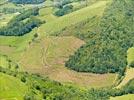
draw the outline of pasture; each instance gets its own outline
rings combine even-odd
[[[0,99],[3,100],[3,99],[6,100],[23,100],[23,97],[28,89],[28,86],[27,88],[26,84],[23,83],[18,79],[12,76],[7,75],[2,73],[0,73]]]
[[[114,97],[111,97],[110,100],[133,100],[134,98],[134,94],[128,94],[126,95]]]
[[[105,8],[107,3],[109,2],[107,1],[100,1],[88,7],[86,7],[82,9],[76,11],[70,14],[68,14],[64,16],[60,17],[53,21],[42,25],[39,27],[38,32],[39,33],[44,36],[45,35],[58,35],[60,31],[69,26],[73,25],[82,21],[88,18],[90,18],[96,15],[102,15],[103,12]]]

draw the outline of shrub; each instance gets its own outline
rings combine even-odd
[[[134,67],[134,61],[131,61],[129,65],[130,67]]]
[[[26,79],[23,75],[21,78],[21,81],[25,83],[26,81]]]

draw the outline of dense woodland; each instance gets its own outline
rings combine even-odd
[[[9,2],[11,2],[19,4],[38,4],[44,2],[46,0],[9,0]]]
[[[30,32],[33,28],[38,27],[41,23],[41,21],[33,16],[39,15],[38,14],[39,9],[37,8],[33,9],[31,9],[26,11],[23,13],[18,15],[11,20],[7,25],[8,26],[5,26],[1,28],[0,29],[0,35],[9,36],[20,36]]]
[[[62,16],[69,13],[73,11],[73,6],[71,5],[67,5],[63,7],[56,11],[55,14],[57,16]]]
[[[74,55],[70,56],[70,58],[66,63],[66,65],[67,67],[77,71],[87,72],[102,73],[112,72],[112,73],[116,72],[120,72],[122,75],[125,68],[127,65],[127,61],[126,59],[128,47],[129,48],[133,46],[134,46],[134,12],[133,10],[134,4],[133,0],[114,0],[112,4],[106,9],[104,14],[101,20],[99,27],[99,34],[94,32],[94,33],[98,35],[94,38],[94,36],[89,38],[87,43],[77,50]],[[93,34],[93,33],[87,33],[89,34]]]

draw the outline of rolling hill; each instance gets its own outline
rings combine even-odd
[[[122,100],[133,99],[134,89],[134,79],[133,74],[134,70],[133,66],[134,62],[134,33],[134,18],[133,20],[134,15],[133,8],[134,4],[133,0],[38,0],[40,1],[34,0],[14,0],[6,1],[0,0],[0,99],[5,100]],[[59,16],[55,13],[63,13]]]

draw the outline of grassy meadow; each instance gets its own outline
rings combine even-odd
[[[111,100],[133,100],[134,96],[134,94],[130,94],[126,95],[117,97],[113,97],[109,99]]]
[[[120,89],[126,85],[131,80],[134,78],[134,68],[128,65],[134,60],[134,47],[130,48],[126,53],[128,66],[126,68],[125,73],[122,79],[118,79],[120,73],[108,73],[102,74],[86,72],[81,72],[75,71],[65,67],[65,62],[68,61],[70,56],[75,54],[77,50],[89,41],[89,39],[94,39],[98,36],[99,30],[99,26],[103,16],[106,8],[111,4],[112,0],[87,0],[87,3],[83,1],[79,2],[72,2],[63,6],[73,5],[73,11],[65,15],[58,17],[54,13],[61,8],[55,7],[53,1],[47,0],[44,2],[45,6],[39,6],[41,4],[14,4],[10,2],[5,2],[5,0],[0,0],[0,28],[7,25],[10,20],[26,10],[35,7],[39,7],[39,15],[33,16],[43,22],[40,26],[33,29],[28,33],[22,36],[4,36],[0,35],[0,100],[69,100],[68,97],[71,100],[127,100],[133,100],[134,96],[133,94],[129,94],[118,96],[112,97],[109,92],[108,96],[105,90]],[[96,37],[92,38],[94,35],[87,34],[92,31],[96,31]],[[26,20],[22,20],[25,22]],[[119,84],[116,86],[117,83]]]
[[[9,75],[8,75],[1,73],[0,74],[0,99],[9,100],[17,100],[15,99],[19,100],[23,100],[23,97],[28,89],[28,87],[18,79],[15,78]]]

